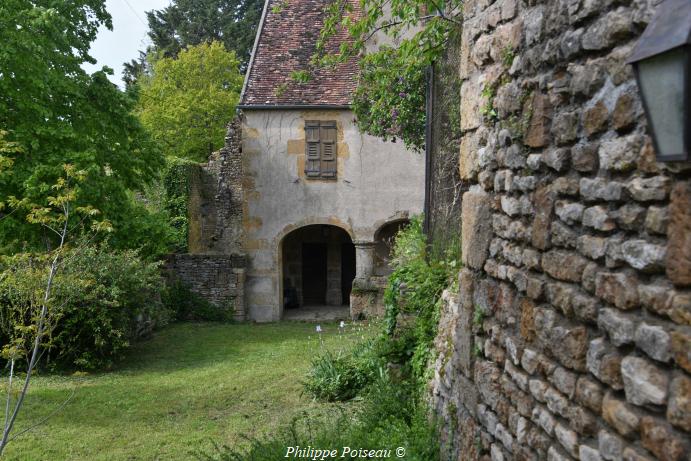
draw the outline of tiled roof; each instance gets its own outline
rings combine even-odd
[[[258,32],[258,41],[248,74],[245,89],[240,106],[270,105],[349,105],[356,86],[357,68],[357,59],[352,59],[333,68],[310,68],[310,60],[314,52],[321,28],[327,13],[326,8],[332,0],[268,0],[263,24]],[[343,41],[348,39],[347,32],[342,30],[330,40],[327,48],[334,53]],[[291,76],[292,72],[308,70],[311,76],[310,80],[305,83],[296,82]],[[356,10],[358,0],[350,0]]]

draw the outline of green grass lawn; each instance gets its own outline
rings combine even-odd
[[[329,410],[328,405],[313,402],[309,396],[302,394],[301,382],[311,360],[322,348],[313,324],[297,323],[224,325],[220,324],[189,323],[173,325],[155,334],[154,338],[133,347],[128,358],[117,370],[83,376],[40,376],[33,380],[29,394],[15,429],[15,434],[39,420],[75,392],[68,404],[54,416],[34,430],[17,438],[6,449],[7,460],[180,460],[195,459],[194,452],[211,447],[211,440],[233,446],[243,443],[243,436],[260,436],[288,423],[297,413]],[[344,348],[370,333],[365,327],[350,326],[344,335],[340,335],[335,324],[325,324],[324,345],[333,350]]]

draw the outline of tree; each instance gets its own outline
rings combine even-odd
[[[355,19],[353,5],[350,0],[335,0],[328,8],[328,14],[321,31],[314,62],[325,67],[361,54],[359,86],[354,96],[353,107],[359,127],[364,132],[390,140],[400,136],[408,147],[420,150],[424,147],[425,115],[425,70],[439,58],[452,35],[459,32],[463,0],[359,0],[359,16]],[[365,53],[365,44],[377,33],[387,34],[398,44],[395,48],[383,47],[377,51]],[[329,53],[331,38],[341,29],[347,30],[352,40],[341,45],[337,52]]]
[[[223,43],[228,51],[234,51],[243,70],[248,63],[263,5],[262,0],[173,0],[172,4],[164,9],[147,12],[147,17],[150,29],[149,33],[155,52],[163,53],[165,57],[175,57],[187,47],[210,41],[217,41]]]
[[[189,47],[179,53],[177,58],[161,58],[153,63],[151,76],[145,77],[140,83],[138,113],[142,122],[151,132],[154,138],[165,147],[167,155],[191,160],[202,161],[212,152],[223,145],[226,125],[233,117],[242,83],[242,77],[238,70],[238,62],[233,51],[226,51],[220,42],[212,42]]]
[[[33,225],[39,225],[56,236],[57,240],[56,248],[40,256],[38,261],[30,261],[29,267],[46,265],[46,274],[41,274],[43,267],[32,270],[39,276],[31,278],[38,282],[33,289],[28,291],[27,298],[21,307],[20,320],[13,322],[11,340],[2,346],[0,356],[8,362],[10,367],[7,390],[4,421],[0,443],[0,456],[11,440],[10,435],[27,394],[33,373],[42,355],[41,351],[46,336],[50,331],[56,318],[52,295],[55,280],[62,263],[64,249],[66,248],[68,235],[91,220],[91,229],[96,232],[111,231],[110,222],[92,220],[100,212],[89,206],[75,206],[80,189],[78,184],[84,181],[87,173],[83,170],[76,170],[74,166],[65,164],[62,168],[64,172],[50,189],[51,193],[43,204],[33,203],[25,198],[8,197],[8,203],[1,204],[11,206],[14,210],[25,211],[27,222]],[[15,376],[15,366],[19,361],[27,362],[26,374],[16,399],[13,403],[13,380]],[[21,320],[28,319],[28,324]]]
[[[52,184],[63,174],[63,164],[68,163],[88,173],[76,206],[88,203],[99,209],[117,228],[113,239],[124,247],[141,245],[148,236],[123,231],[141,207],[133,199],[132,190],[138,190],[155,177],[163,163],[163,157],[132,112],[134,99],[118,90],[107,78],[108,68],[90,75],[81,68],[83,62],[95,62],[87,53],[100,25],[111,28],[111,19],[105,8],[104,0],[76,0],[68,2],[49,0],[3,0],[0,4],[0,130],[7,130],[6,141],[13,143],[22,151],[14,156],[12,174],[0,179],[0,199],[13,195],[38,203],[46,202]],[[25,245],[44,248],[47,242],[56,243],[54,236],[38,229],[13,215],[3,215],[0,209],[0,238],[5,248],[0,251],[13,251]]]

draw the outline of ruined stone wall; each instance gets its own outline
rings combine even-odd
[[[466,1],[461,58],[461,177],[474,185],[462,198],[462,261],[458,294],[446,293],[437,345],[439,351],[432,388],[434,405],[444,421],[443,443],[456,460],[688,460],[691,422],[691,183],[687,164],[656,164],[631,69],[624,63],[658,3],[650,0],[497,0]]]
[[[190,180],[190,195],[188,209],[190,226],[188,247],[190,253],[219,254],[240,253],[242,248],[243,212],[243,192],[242,183],[243,179],[241,133],[240,122],[236,118],[228,126],[224,147],[210,155],[208,163],[204,164]]]
[[[188,212],[189,228],[188,254],[178,254],[170,255],[167,266],[169,276],[177,278],[192,291],[219,308],[232,309],[236,320],[246,320],[246,312],[244,303],[245,273],[246,260],[242,240],[243,196],[242,181],[243,177],[239,120],[229,123],[224,147],[210,155],[209,162],[194,170],[189,182]]]
[[[228,309],[236,320],[245,320],[244,297],[245,268],[246,262],[243,256],[235,255],[173,254],[169,256],[166,267],[170,275],[176,277],[189,289],[220,309]]]

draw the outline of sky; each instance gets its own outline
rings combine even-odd
[[[114,75],[109,76],[111,81],[121,87],[125,86],[122,81],[122,64],[138,57],[138,50],[144,50],[150,41],[147,35],[148,29],[145,12],[155,9],[161,9],[169,5],[172,0],[106,0],[106,6],[113,19],[113,28],[111,32],[103,26],[99,31],[97,39],[93,42],[90,53],[97,61],[97,65],[84,64],[83,68],[89,72],[97,71],[103,66],[111,67],[114,71]]]

